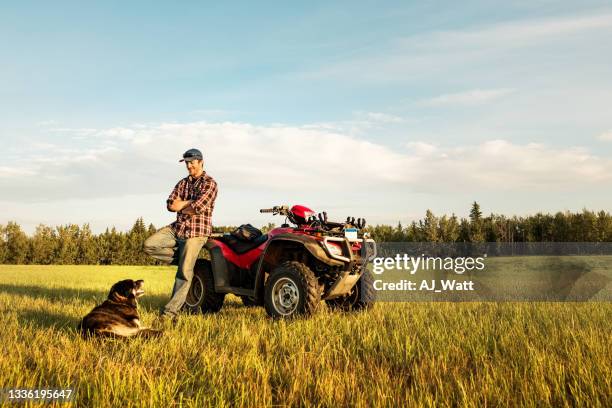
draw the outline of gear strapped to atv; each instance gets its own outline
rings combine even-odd
[[[264,234],[258,229],[247,223],[228,234],[213,234],[205,246],[210,254],[210,260],[200,259],[196,262],[193,278],[185,306],[191,310],[199,310],[204,313],[216,312],[221,309],[226,294],[231,293],[241,297],[246,306],[264,306],[267,313],[274,318],[313,314],[323,299],[330,307],[341,310],[359,310],[371,307],[376,299],[372,276],[365,266],[376,256],[376,243],[362,231],[366,224],[365,219],[348,217],[345,223],[328,221],[326,212],[317,214],[305,206],[297,205],[290,208],[286,206],[277,206],[259,211],[283,216],[295,226],[285,224]]]

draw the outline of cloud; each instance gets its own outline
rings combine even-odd
[[[567,56],[569,48],[576,46],[576,52],[599,44],[601,36],[612,31],[612,13],[600,13],[577,16],[563,16],[551,18],[532,18],[453,30],[423,32],[403,37],[398,37],[363,48],[360,53],[338,62],[329,62],[313,70],[299,73],[297,77],[309,79],[330,79],[363,83],[418,82],[431,77],[447,80],[449,76],[454,77],[460,75],[464,78],[489,78],[507,73],[511,69],[516,70],[522,82],[527,67],[542,66],[542,76],[550,76],[551,55]],[[588,35],[591,41],[585,40],[577,35]],[[571,43],[572,36],[578,38],[579,43]],[[554,68],[560,72],[559,65],[555,63]]]
[[[97,130],[93,128],[53,128],[48,130],[49,132],[58,133],[70,133],[83,136],[94,134]]]
[[[466,183],[478,190],[492,191],[513,191],[519,194],[527,194],[531,191],[561,191],[565,189],[569,191],[586,186],[598,186],[605,188],[612,185],[612,160],[594,155],[583,147],[555,148],[537,143],[518,144],[503,140],[491,140],[472,147],[459,147],[444,150],[445,158],[432,162],[428,169],[432,177],[437,174],[455,182]]]
[[[604,141],[612,141],[612,129],[603,133],[598,136],[598,139]]]
[[[405,144],[408,150],[413,152],[419,156],[428,156],[438,152],[438,148],[434,145],[424,142],[410,142]]]
[[[167,123],[97,130],[94,139],[99,144],[93,147],[71,148],[47,147],[41,154],[23,158],[17,163],[0,167],[0,186],[4,197],[19,197],[20,201],[60,200],[70,198],[99,198],[141,194],[166,193],[185,172],[178,160],[184,151],[194,146],[203,149],[207,169],[219,182],[223,189],[238,191],[257,191],[262,194],[302,194],[306,191],[319,195],[346,190],[381,191],[395,191],[399,190],[428,192],[511,191],[524,195],[531,191],[572,191],[582,187],[609,188],[612,178],[612,159],[598,156],[581,147],[554,148],[543,144],[522,144],[501,140],[490,140],[479,144],[462,146],[444,146],[418,141],[410,142],[398,150],[330,129],[314,128],[307,126],[258,126],[242,123],[225,122],[221,123],[195,122],[191,123]],[[27,188],[24,187],[24,177],[28,177]]]
[[[458,93],[445,94],[421,101],[416,104],[423,106],[456,106],[475,105],[493,101],[514,92],[514,90],[509,88],[501,88],[499,89],[476,89]]]
[[[401,117],[384,113],[376,112],[366,112],[365,117],[373,122],[390,123],[401,123],[406,122],[406,119]]]
[[[37,126],[41,127],[54,126],[58,125],[59,123],[58,121],[54,120],[45,120],[37,123]]]
[[[579,32],[612,28],[612,13],[603,14],[576,16],[565,16],[550,18],[541,18],[510,21],[468,29],[443,31],[403,38],[399,41],[403,46],[423,48],[452,48],[456,47],[473,48],[491,47],[496,48],[524,47],[539,42],[574,34]],[[427,42],[422,41],[424,36],[428,37]]]
[[[229,118],[227,117],[243,114],[244,112],[239,111],[235,110],[215,109],[197,109],[190,112],[191,114],[196,116],[202,119],[213,120],[219,120]]]
[[[378,112],[371,112],[355,111],[350,119],[346,120],[327,122],[315,123],[302,126],[303,129],[313,129],[331,131],[352,136],[363,136],[375,130],[380,131],[389,127],[408,124],[412,124],[418,122],[414,118],[404,117],[386,113]]]
[[[13,180],[22,177],[34,176],[38,173],[30,169],[26,169],[15,167],[0,166],[0,179],[9,179]]]

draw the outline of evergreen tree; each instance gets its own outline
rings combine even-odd
[[[129,233],[127,237],[128,249],[124,262],[128,264],[139,265],[146,264],[148,260],[146,254],[144,253],[143,246],[147,233],[143,219],[140,216],[136,221]]]
[[[401,242],[405,241],[405,232],[400,220],[398,223],[393,234],[393,236],[392,240],[395,242]]]
[[[406,241],[411,242],[415,242],[419,241],[419,229],[416,222],[412,221],[409,228],[407,228],[406,237]]]
[[[113,226],[108,237],[108,242],[109,258],[110,264],[120,265],[121,264],[126,264],[125,260],[126,256],[126,241],[121,233],[117,231],[115,227]]]
[[[97,237],[98,259],[98,263],[103,265],[107,265],[112,263],[112,256],[110,236],[110,232],[108,228],[106,228],[105,232],[101,234]]]
[[[485,242],[485,237],[483,231],[483,226],[482,213],[480,209],[480,205],[474,200],[470,213],[470,225],[469,242]]]
[[[597,227],[596,238],[597,242],[605,242],[612,237],[612,219],[609,214],[608,214],[602,210],[597,215]]]
[[[471,208],[470,213],[470,220],[472,224],[475,224],[481,221],[482,217],[482,213],[480,209],[480,205],[475,201],[474,201]]]
[[[589,242],[596,242],[598,238],[598,226],[597,217],[594,212],[590,211],[584,208],[580,215],[582,220],[581,225],[581,237],[580,241]]]
[[[439,237],[441,242],[455,242],[459,239],[460,233],[460,226],[456,215],[452,213],[451,217],[443,216],[439,219]]]
[[[432,212],[432,211],[427,208],[425,218],[421,224],[422,233],[424,238],[426,242],[439,242],[438,235],[438,220]]]
[[[470,234],[471,234],[470,222],[464,218],[461,218],[460,224],[459,227],[459,242],[470,242],[471,238]]]
[[[155,227],[152,223],[150,223],[147,230],[146,236],[147,238],[152,235],[157,231]]]

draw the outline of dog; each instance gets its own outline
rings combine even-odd
[[[88,314],[83,318],[78,327],[83,337],[113,337],[117,338],[144,337],[148,338],[161,336],[162,331],[142,327],[139,318],[137,299],[144,295],[144,281],[127,279],[115,283],[111,288],[107,299],[101,304],[97,306]]]

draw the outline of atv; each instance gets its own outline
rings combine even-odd
[[[373,278],[366,266],[376,255],[376,244],[363,230],[366,224],[365,219],[350,217],[343,223],[328,221],[326,212],[317,214],[305,206],[295,205],[290,208],[284,205],[260,210],[261,213],[285,216],[285,223],[265,234],[249,224],[242,225],[231,233],[211,235],[205,246],[211,259],[198,259],[194,269],[194,275],[184,307],[191,312],[214,313],[222,308],[226,294],[230,293],[240,297],[246,306],[264,306],[268,315],[274,318],[289,318],[300,315],[307,316],[317,311],[322,299],[331,308],[346,311],[369,309],[375,301]]]

